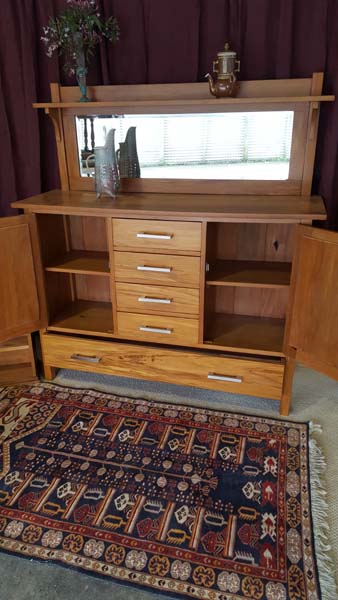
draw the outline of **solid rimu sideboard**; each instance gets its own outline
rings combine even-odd
[[[26,288],[20,319],[35,318],[35,328],[40,329],[45,377],[53,378],[55,366],[148,379],[270,398],[280,401],[281,414],[288,414],[295,359],[299,360],[333,376],[337,375],[337,321],[335,297],[338,278],[333,279],[333,272],[338,273],[338,234],[300,224],[326,218],[321,198],[315,197],[282,198],[273,201],[268,197],[233,198],[142,194],[126,195],[114,201],[105,197],[98,203],[93,193],[56,190],[15,204],[25,209],[26,214],[16,218],[27,235],[37,236],[34,244],[40,248],[30,277],[40,283],[40,297],[36,289],[29,295],[28,271],[20,273],[20,255],[15,274]]]
[[[270,398],[279,401],[282,415],[289,412],[294,367],[297,360],[338,379],[338,234],[311,226],[313,222],[327,219],[322,198],[310,195],[320,104],[335,98],[322,95],[323,74],[315,74],[310,79],[242,82],[238,98],[211,99],[206,84],[118,86],[95,86],[88,91],[95,100],[84,105],[77,100],[78,89],[51,84],[52,102],[38,105],[51,117],[55,132],[62,188],[12,204],[25,214],[0,220],[1,291],[0,296],[0,342],[39,330],[45,376],[49,380],[60,367],[146,379]],[[257,135],[251,136],[249,122],[279,123],[280,146],[288,161],[284,175],[268,175],[264,141],[252,166],[256,179],[211,179],[145,177],[121,180],[121,192],[116,199],[95,196],[93,179],[88,176],[89,137],[94,138],[94,119],[112,118],[113,128],[135,115],[147,115],[154,118],[164,114],[168,123],[171,115],[197,117],[217,124],[214,142],[229,138],[216,132],[223,123],[236,139],[238,128],[229,126],[230,121],[246,128],[247,138],[243,138],[245,159],[257,149]],[[238,146],[230,143],[230,162],[223,167],[234,172],[231,156]],[[84,149],[79,146],[79,126],[84,129]],[[281,168],[277,160],[273,172]]]

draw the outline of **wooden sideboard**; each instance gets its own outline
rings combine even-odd
[[[45,281],[39,293],[25,295],[30,301],[29,311],[40,331],[45,377],[52,378],[57,367],[136,377],[222,391],[272,398],[280,402],[281,413],[288,415],[294,362],[300,360],[338,378],[338,321],[337,316],[338,234],[310,227],[311,221],[325,219],[325,211],[320,197],[296,197],[292,198],[193,196],[171,198],[167,195],[139,194],[98,201],[93,193],[54,191],[15,203],[27,213],[18,217],[30,229],[34,248],[40,249],[35,258],[35,281]],[[20,284],[28,286],[26,274],[16,271],[17,293],[21,295]],[[11,230],[9,217],[6,232]]]
[[[271,398],[279,402],[281,414],[288,415],[296,360],[338,379],[338,234],[313,227],[311,223],[327,218],[322,198],[310,195],[320,102],[334,97],[321,96],[322,77],[317,75],[311,79],[267,82],[242,82],[240,98],[215,100],[207,96],[205,84],[170,86],[99,86],[89,90],[97,100],[85,106],[75,101],[77,89],[52,85],[52,102],[42,105],[52,119],[55,128],[62,188],[12,204],[25,214],[0,220],[1,276],[10,295],[0,291],[1,340],[39,329],[45,377],[52,380],[56,368],[66,368],[187,385],[214,390]],[[289,178],[283,181],[250,181],[124,180],[121,193],[115,199],[95,196],[92,179],[80,176],[74,117],[78,114],[172,112],[260,110],[263,106],[267,110],[293,110],[294,118]]]

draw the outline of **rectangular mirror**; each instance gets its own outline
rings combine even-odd
[[[288,180],[289,174],[294,112],[290,111],[265,111],[187,114],[162,114],[75,116],[76,126],[79,166],[81,177],[89,177],[94,175],[95,162],[93,154],[95,146],[103,146],[109,129],[115,129],[115,148],[120,165],[121,177],[160,179],[250,180]]]

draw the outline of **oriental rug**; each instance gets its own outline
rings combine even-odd
[[[177,597],[185,596],[210,600],[320,600],[321,595],[313,532],[309,475],[309,428],[307,424],[127,398],[91,390],[72,389],[45,383],[4,389],[0,394],[0,400],[11,400],[0,420],[0,550],[22,556],[52,561],[90,573]],[[319,540],[316,554],[324,554]]]

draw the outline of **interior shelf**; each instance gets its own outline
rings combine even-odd
[[[46,271],[59,272],[64,272],[91,275],[102,275],[109,276],[110,274],[109,261],[109,256],[108,252],[99,252],[79,250],[70,251],[46,267]]]
[[[206,275],[206,285],[224,286],[263,287],[273,288],[278,287],[287,287],[290,285],[291,267],[291,263],[283,262],[277,262],[229,260],[218,260],[210,266],[210,270]]]
[[[52,319],[48,329],[54,331],[88,334],[104,337],[113,337],[113,324],[112,305],[108,302],[101,302],[78,300],[71,303],[61,312]]]
[[[258,353],[269,355],[283,356],[283,351],[282,353],[285,319],[270,318],[232,314],[214,314],[210,322],[205,339],[206,344],[211,344],[216,347],[229,349],[235,351],[239,349],[249,353]]]

